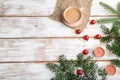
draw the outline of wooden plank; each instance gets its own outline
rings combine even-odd
[[[51,80],[49,79],[55,75],[50,71],[49,72],[49,68],[48,70],[45,65],[47,63],[36,63],[38,64],[32,63],[14,63],[8,64],[10,63],[6,63],[4,64],[0,64],[0,80]],[[117,71],[115,75],[113,76],[107,76],[107,79],[105,80],[120,80],[120,69],[116,67]],[[111,63],[109,62],[98,62],[99,67],[103,67],[104,68]]]
[[[11,0],[13,1],[9,0],[1,0],[0,3],[1,4],[0,9],[0,15],[3,16],[50,16],[53,12],[56,5],[57,0]],[[114,7],[116,6],[116,4],[120,1],[118,0],[93,0],[92,10],[91,12],[91,16],[95,16],[93,15],[98,16],[112,15],[114,15],[110,13],[105,10],[101,7],[100,8],[99,2],[101,1],[106,3]]]
[[[89,41],[85,41],[81,38],[76,38],[78,39],[74,38],[76,39],[0,39],[0,62],[9,62],[16,61],[20,62],[23,61],[21,62],[28,61],[51,61],[58,60],[58,56],[63,54],[66,55],[69,60],[71,58],[75,59],[77,54],[82,52],[84,49],[88,49],[90,53],[89,54],[88,56],[90,56],[94,57],[95,60],[107,60],[116,59],[116,56],[114,55],[109,51],[105,48],[105,44],[102,43],[98,40],[92,39],[94,38],[89,39]],[[93,51],[96,47],[102,47],[104,48],[106,52],[104,53],[106,53],[103,57],[99,58],[94,56]]]
[[[45,65],[45,64],[40,63],[42,64],[28,63],[29,64],[20,63],[13,63],[11,64],[0,64],[0,80],[50,80],[50,79],[53,75],[53,73],[48,70]]]
[[[36,38],[34,37],[44,37],[42,38],[47,37],[83,37],[85,35],[90,35],[88,36],[93,37],[97,34],[101,34],[103,37],[104,35],[101,30],[100,25],[96,24],[95,25],[91,25],[90,26],[89,21],[87,26],[84,30],[80,35],[76,35],[73,29],[70,28],[61,23],[54,21],[46,17],[40,18],[42,17],[28,17],[30,18],[26,17],[4,17],[0,18],[0,38],[20,38],[25,37],[27,38],[32,37]],[[99,19],[102,17],[92,17],[89,19]],[[111,28],[111,25],[110,24],[106,25],[110,28]]]
[[[1,3],[2,6],[0,7],[1,11],[0,12],[3,14],[0,14],[2,16],[47,16],[52,14],[56,5],[55,5],[57,0],[11,0],[13,1],[7,0],[2,0]]]

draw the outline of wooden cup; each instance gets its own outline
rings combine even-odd
[[[73,28],[79,26],[81,21],[82,16],[81,11],[82,13],[82,8],[80,9],[76,7],[69,7],[67,8],[66,8],[62,15],[62,19],[64,23],[68,26]]]

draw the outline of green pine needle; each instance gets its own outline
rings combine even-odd
[[[97,23],[101,24],[110,23],[117,21],[120,21],[120,17],[115,17],[117,18],[104,18],[97,20]]]
[[[120,60],[116,59],[114,59],[113,61],[112,59],[112,64],[120,68]]]
[[[77,56],[77,60],[67,60],[65,56],[63,55],[59,57],[59,64],[49,63],[48,62],[47,67],[56,75],[52,78],[50,79],[53,80],[97,80],[97,77],[101,76],[102,80],[105,80],[106,76],[106,74],[104,70],[102,68],[100,72],[100,70],[95,62],[91,57],[88,57],[84,59],[83,55],[82,54],[78,54]],[[78,68],[82,68],[83,70],[83,75],[81,76],[77,74],[76,75],[76,71]],[[99,76],[97,75],[98,73],[99,75]]]
[[[117,5],[117,12],[120,17],[120,1]]]
[[[117,14],[117,11],[109,5],[103,2],[100,2],[100,4],[102,7],[115,14]]]
[[[98,71],[98,75],[102,77],[102,80],[105,80],[107,75],[106,71],[104,70],[106,69],[99,69]]]
[[[109,50],[113,52],[113,54],[114,54],[119,57],[120,57],[120,22],[118,21],[117,21],[113,23],[113,27],[110,29],[109,29],[102,25],[101,27],[103,32],[106,36],[101,38],[102,43],[103,42],[106,42],[107,44],[107,46],[106,46]]]

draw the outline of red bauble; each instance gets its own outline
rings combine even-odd
[[[96,23],[96,21],[95,20],[91,20],[90,23],[91,25],[92,23],[92,25]]]
[[[80,34],[81,32],[80,28],[79,30],[78,28],[75,32],[76,34]]]
[[[86,49],[84,51],[83,49],[83,54],[86,55],[90,52]]]
[[[101,37],[100,33],[99,35],[98,33],[95,37],[96,39],[100,39]]]
[[[83,70],[79,69],[77,71],[77,75],[82,75],[83,74]]]
[[[83,39],[88,41],[89,40],[89,36],[87,35],[86,35],[83,37],[85,38]]]

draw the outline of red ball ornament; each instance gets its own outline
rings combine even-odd
[[[76,34],[80,34],[81,32],[80,28],[79,30],[78,28],[75,32]]]
[[[86,49],[84,51],[83,49],[83,54],[86,55],[90,52]]]
[[[83,74],[83,70],[79,69],[77,71],[77,75],[82,75]]]
[[[92,25],[96,23],[96,21],[95,20],[91,20],[90,23],[91,25],[92,23]]]
[[[84,38],[84,40],[88,41],[89,40],[89,36],[87,35],[86,35],[82,38]]]
[[[99,35],[98,33],[95,37],[96,39],[100,39],[101,37],[100,33]]]

